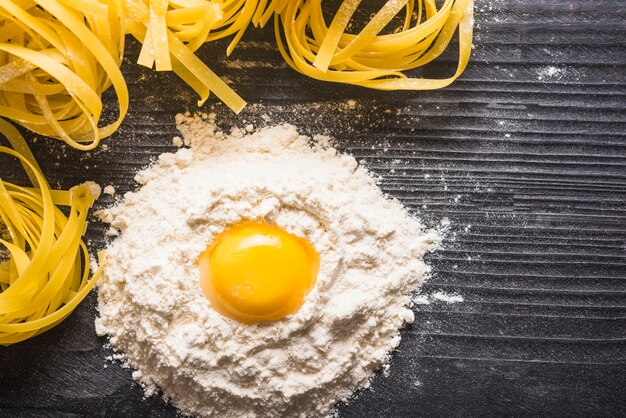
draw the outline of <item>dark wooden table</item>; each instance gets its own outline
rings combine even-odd
[[[467,72],[452,86],[441,91],[414,93],[384,93],[321,83],[296,74],[285,66],[275,49],[271,30],[250,30],[229,61],[224,60],[225,42],[204,47],[201,54],[218,74],[224,75],[251,104],[238,119],[220,105],[214,106],[222,126],[291,122],[307,133],[326,132],[336,137],[341,149],[354,155],[382,178],[380,186],[432,226],[446,216],[453,224],[446,247],[429,258],[435,273],[422,290],[428,294],[438,290],[460,293],[466,301],[456,304],[434,303],[416,308],[416,324],[404,330],[402,342],[392,361],[389,376],[377,375],[372,386],[339,410],[339,417],[488,416],[626,416],[626,2],[619,0],[588,1],[478,0],[474,54]],[[0,417],[33,417],[82,416],[174,417],[176,410],[156,397],[144,400],[140,388],[132,383],[131,371],[104,360],[111,352],[95,334],[96,298],[92,293],[67,321],[55,329],[25,343],[0,349]],[[131,41],[124,67],[133,100],[129,116],[106,150],[83,154],[40,139],[33,145],[53,185],[68,187],[88,179],[115,186],[119,194],[136,188],[132,174],[163,152],[173,150],[174,114],[195,108],[195,95],[171,74],[157,74],[133,64],[139,48]],[[452,72],[454,52],[426,70],[426,74],[441,76]],[[105,226],[94,221],[87,234],[92,248],[102,248]],[[18,178],[15,169],[2,162],[0,172],[6,178]],[[98,205],[107,206],[114,200],[105,196]]]

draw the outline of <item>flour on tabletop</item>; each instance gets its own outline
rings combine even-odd
[[[419,294],[420,295],[415,295],[412,299],[413,306],[414,305],[428,305],[431,303],[430,302],[427,295],[423,295]]]
[[[98,214],[120,234],[107,248],[104,274],[99,286],[99,313],[95,328],[99,335],[109,334],[112,346],[123,353],[136,372],[132,376],[146,387],[150,395],[157,387],[185,414],[208,417],[326,416],[337,401],[344,400],[356,390],[368,386],[371,375],[383,365],[400,341],[399,328],[415,319],[409,307],[412,294],[430,272],[422,257],[440,243],[439,233],[425,230],[418,219],[411,217],[398,201],[385,198],[371,175],[350,156],[337,153],[327,137],[318,137],[319,142],[300,135],[292,125],[281,125],[257,130],[235,129],[226,135],[214,126],[214,117],[176,116],[183,139],[177,152],[162,154],[154,165],[136,174],[141,190],[126,194],[119,204]],[[252,325],[238,323],[215,312],[200,290],[196,258],[217,235],[232,224],[262,218],[310,241],[319,253],[321,265],[317,283],[298,312],[278,321]]]
[[[116,192],[115,188],[111,185],[106,185],[108,186],[105,186],[102,192],[110,196],[115,196]]]
[[[179,136],[174,136],[172,140],[173,145],[179,148],[183,146],[184,144],[184,143],[183,139]]]
[[[540,68],[537,72],[537,76],[538,80],[553,79],[560,80],[565,73],[565,69],[553,66],[547,66],[549,67]]]
[[[450,304],[456,303],[463,302],[464,300],[463,296],[455,293],[447,293],[443,291],[437,291],[430,295],[431,299],[443,302]]]

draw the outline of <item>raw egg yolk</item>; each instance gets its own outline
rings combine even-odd
[[[240,322],[249,323],[277,320],[296,312],[302,305],[305,297],[314,285],[319,269],[319,256],[310,243],[306,240],[286,232],[278,226],[260,222],[248,222],[230,228],[221,233],[199,257],[200,283],[203,292],[217,312]]]

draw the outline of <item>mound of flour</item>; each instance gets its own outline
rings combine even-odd
[[[133,376],[151,389],[158,387],[185,414],[209,417],[251,417],[322,416],[357,389],[367,386],[372,373],[382,365],[400,341],[399,328],[415,319],[408,306],[411,292],[417,289],[429,270],[422,257],[440,241],[436,232],[425,231],[417,219],[410,217],[399,202],[385,198],[368,172],[349,156],[339,154],[325,143],[301,136],[293,126],[281,125],[250,133],[236,130],[225,136],[206,118],[177,115],[177,121],[188,148],[161,155],[155,164],[135,176],[142,188],[126,195],[116,206],[101,212],[100,216],[120,233],[106,251],[105,275],[99,285],[99,313],[95,328],[100,335],[109,334],[112,345],[123,353],[135,371]],[[262,217],[292,233],[307,238],[319,252],[321,265],[317,283],[299,311],[279,321],[252,325],[238,323],[215,312],[199,287],[199,273],[194,261],[212,239],[230,225]]]

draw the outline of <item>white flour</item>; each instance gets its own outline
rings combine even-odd
[[[418,220],[410,217],[398,201],[385,199],[370,175],[350,156],[338,154],[322,137],[313,146],[290,125],[276,126],[248,134],[252,127],[224,135],[206,118],[177,116],[177,120],[187,148],[159,156],[158,162],[135,177],[143,187],[137,192],[127,194],[118,205],[101,213],[101,217],[121,233],[107,250],[106,272],[99,286],[99,312],[95,327],[100,335],[109,334],[112,345],[123,352],[135,370],[133,377],[151,388],[160,387],[165,395],[186,414],[211,417],[322,416],[329,413],[335,402],[368,385],[371,374],[383,364],[400,340],[399,328],[415,319],[412,311],[405,307],[429,270],[422,259],[439,241],[438,233],[425,231]],[[252,325],[237,323],[214,311],[200,289],[196,258],[213,238],[232,224],[261,217],[309,240],[319,252],[321,265],[317,283],[298,312],[276,322]]]
[[[464,297],[460,295],[455,293],[450,294],[443,291],[438,291],[431,294],[430,297],[435,300],[451,304],[462,302],[464,301]]]

